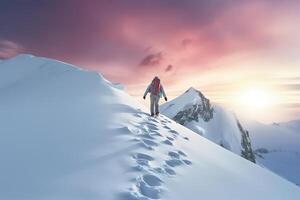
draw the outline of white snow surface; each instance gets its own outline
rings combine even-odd
[[[123,91],[116,88],[99,74],[82,70],[74,66],[54,60],[26,55],[21,55],[9,60],[3,61],[0,65],[0,139],[0,199],[11,200],[88,200],[139,200],[162,199],[170,200],[205,199],[240,200],[265,199],[280,200],[284,199],[295,200],[300,199],[300,191],[299,187],[264,169],[224,149],[186,128],[163,116],[152,118],[146,113],[144,108]]]
[[[268,151],[264,153],[256,152],[261,156],[256,156],[256,159],[259,164],[267,168],[281,176],[299,185],[300,185],[300,175],[299,171],[300,163],[300,120],[296,120],[289,122],[284,123],[264,124],[258,122],[245,120],[244,123],[249,131],[249,134],[251,138],[253,150],[262,149]]]
[[[223,146],[227,149],[239,155],[241,154],[241,133],[237,125],[236,119],[234,115],[225,109],[218,105],[212,104],[214,109],[213,118],[207,122],[200,118],[198,122],[194,121],[189,122],[183,125],[201,135],[219,145]],[[180,111],[184,110],[187,106],[198,103],[201,104],[201,98],[199,95],[197,89],[191,88],[184,93],[171,101],[167,102],[160,106],[161,111],[166,117],[173,118]]]

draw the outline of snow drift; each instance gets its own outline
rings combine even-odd
[[[252,151],[250,140],[248,133],[242,126],[238,119],[231,113],[220,106],[213,104],[199,91],[191,87],[184,93],[171,101],[168,102],[161,105],[161,112],[172,119],[219,145],[255,163],[255,157]]]
[[[0,199],[13,200],[17,199],[44,200],[76,199],[135,200],[166,199],[174,200],[193,199],[248,199],[283,199],[296,200],[300,198],[300,188],[272,173],[227,151],[166,117],[152,118],[144,112],[144,108],[136,103],[132,98],[96,73],[85,71],[71,65],[54,60],[26,55],[21,55],[0,63],[0,132],[1,136],[0,145]]]

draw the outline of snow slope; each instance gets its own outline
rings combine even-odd
[[[53,60],[25,55],[21,55],[0,64],[0,138],[0,199],[11,200],[69,200],[97,200],[140,200],[161,199],[172,200],[195,199],[250,200],[255,199],[265,199],[280,200],[284,199],[295,200],[300,199],[300,188],[268,171],[229,152],[182,126],[165,117],[153,118],[146,114],[144,108],[136,103],[132,98],[98,74],[85,71],[68,64]]]
[[[193,88],[189,88],[186,92],[174,99],[168,102],[161,105],[161,112],[165,115],[210,140],[239,155],[242,155],[246,158],[250,160],[256,162],[252,152],[251,145],[248,135],[247,131],[243,129],[243,128],[235,116],[231,113],[224,109],[220,106],[213,104],[199,91]]]
[[[300,175],[299,171],[300,163],[300,121],[298,120],[285,123],[263,124],[258,122],[250,121],[244,123],[249,131],[250,136],[252,141],[253,147],[255,149],[256,159],[259,164],[267,168],[292,182],[300,185]]]

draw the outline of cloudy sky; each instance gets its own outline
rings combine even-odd
[[[110,80],[123,83],[127,91],[138,99],[140,99],[147,85],[156,74],[160,77],[170,100],[192,86],[200,90],[213,101],[226,106],[241,115],[266,122],[281,121],[300,118],[300,1],[294,0],[193,0],[49,0],[0,0],[0,59],[5,59],[20,53],[26,53],[58,59],[89,69],[99,71]]]

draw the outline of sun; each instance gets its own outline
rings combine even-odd
[[[272,103],[272,95],[271,91],[266,90],[262,88],[248,88],[244,90],[240,92],[240,93],[238,96],[238,103],[248,109],[261,109],[269,107]]]
[[[268,121],[265,119],[271,119],[274,115],[274,114],[278,113],[278,106],[282,104],[283,101],[281,89],[273,85],[268,84],[254,84],[248,83],[243,85],[241,83],[239,86],[233,93],[234,99],[230,101],[230,105],[234,112],[240,116],[245,118],[258,120],[259,119],[263,121]]]

